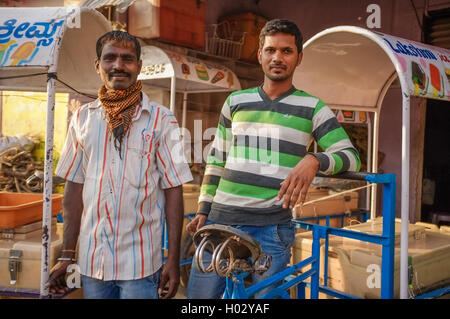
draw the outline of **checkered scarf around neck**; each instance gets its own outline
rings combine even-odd
[[[115,148],[121,153],[122,142],[123,138],[128,131],[131,125],[131,119],[134,114],[139,101],[140,102],[142,85],[141,81],[138,81],[128,88],[123,90],[108,90],[104,85],[98,90],[98,95],[101,102],[108,115],[108,122],[110,130],[113,132]],[[117,140],[119,143],[119,147],[117,147]]]

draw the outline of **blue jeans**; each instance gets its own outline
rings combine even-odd
[[[263,226],[231,226],[248,233],[261,244],[263,253],[268,255],[272,255],[272,265],[264,274],[260,275],[253,274],[252,277],[253,284],[257,283],[285,269],[290,262],[291,253],[291,249],[295,236],[295,228],[292,222],[289,222],[277,225]],[[226,278],[218,276],[215,272],[202,273],[198,268],[193,260],[187,290],[187,299],[218,299],[222,297],[226,286]],[[204,254],[203,263],[205,269],[211,262],[211,255],[205,249]],[[269,287],[256,294],[256,297],[264,295],[271,288]]]
[[[154,274],[142,279],[132,280],[119,280],[105,281],[96,279],[82,275],[81,279],[83,288],[84,297],[87,299],[158,299],[158,288],[160,280],[161,269]]]

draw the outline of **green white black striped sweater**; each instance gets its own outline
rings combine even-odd
[[[319,172],[329,175],[345,171],[359,171],[360,161],[357,150],[353,146],[331,110],[319,99],[293,87],[288,91],[274,100],[270,100],[261,87],[233,92],[227,99],[222,109],[215,137],[207,158],[207,163],[199,200],[199,213],[208,214],[208,219],[214,222],[231,225],[248,225],[261,226],[281,223],[292,219],[290,210],[282,208],[283,199],[277,200],[280,184],[287,176],[291,170],[307,153],[307,146],[313,137],[325,152],[314,153],[320,164]]]

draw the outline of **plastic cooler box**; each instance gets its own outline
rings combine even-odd
[[[42,220],[43,210],[43,193],[12,193],[6,192],[4,193],[0,193],[0,229],[9,229],[13,228],[37,221]],[[52,216],[57,215],[61,210],[63,195],[61,194],[52,194]]]
[[[38,234],[24,239],[0,239],[0,295],[2,290],[7,289],[16,288],[19,293],[21,289],[40,291],[42,247],[42,234]],[[53,267],[56,262],[56,258],[60,257],[63,241],[62,230],[62,224],[52,223],[51,241],[50,248],[50,261],[49,270]],[[35,222],[28,228],[33,229],[41,223]]]

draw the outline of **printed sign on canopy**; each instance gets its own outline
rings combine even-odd
[[[399,76],[404,76],[408,85],[409,93],[416,96],[443,99],[450,99],[450,50],[436,47],[380,33],[376,33],[385,41],[393,52],[401,67],[402,74]]]
[[[39,10],[39,15],[36,10],[22,10],[20,15],[14,14],[19,11],[15,8],[1,8],[0,13],[0,66],[4,67],[13,66],[47,66],[51,64],[53,60],[53,53],[60,40],[64,30],[64,24],[68,16],[69,8],[46,8],[46,10]]]
[[[154,46],[144,46],[142,49],[142,58],[143,64],[141,72],[138,78],[147,84],[157,87],[162,87],[169,88],[169,82],[162,81],[171,77],[176,77],[176,91],[193,93],[204,92],[236,91],[241,89],[240,83],[236,75],[228,68],[219,64],[184,55],[174,52],[168,50],[164,50]]]

